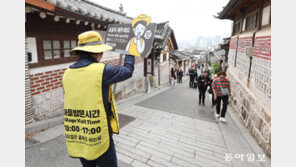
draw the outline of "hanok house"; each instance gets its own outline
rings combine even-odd
[[[225,51],[223,52],[224,51],[218,52],[217,53],[219,56],[220,54],[223,60],[222,65],[222,71],[226,72],[228,64],[227,65],[228,60],[228,56],[229,48],[230,38],[223,38],[223,42],[219,44],[219,47],[222,48],[220,49]]]
[[[77,57],[69,55],[69,51],[77,45],[77,36],[84,31],[95,30],[101,34],[103,39],[105,39],[106,31],[108,24],[131,24],[132,18],[126,16],[121,6],[121,11],[117,11],[107,8],[86,0],[50,0],[46,1],[40,0],[25,0],[26,22],[25,26],[26,40],[26,90],[25,109],[26,123],[32,122],[61,115],[63,112],[63,103],[64,99],[61,82],[64,71],[72,64],[76,61]],[[140,57],[136,59],[135,71],[132,78],[124,82],[117,85],[116,94],[116,98],[123,98],[139,91],[143,91],[144,86],[143,62]],[[108,64],[118,65],[119,55],[113,52],[107,52],[103,54],[102,62]]]
[[[228,19],[233,21],[232,37],[231,35],[228,57],[228,64],[227,75],[230,80],[233,94],[231,98],[231,105],[237,115],[243,124],[249,131],[268,156],[270,156],[271,148],[271,0],[230,0],[224,9],[216,16],[220,19]]]
[[[178,46],[175,37],[173,29],[170,27],[168,22],[169,21],[157,24],[157,28],[155,33],[154,40],[153,48],[151,51],[150,55],[144,60],[145,62],[145,76],[149,75],[150,83],[152,87],[159,87],[157,86],[168,84],[170,81],[170,69],[172,66],[171,62],[169,61],[170,56],[170,52],[178,49]]]
[[[171,58],[175,63],[173,64],[175,64],[174,68],[178,69],[182,69],[183,71],[183,75],[185,75],[188,71],[191,64],[188,63],[192,62],[190,60],[190,55],[180,51],[176,50],[175,51],[171,51],[172,58]]]

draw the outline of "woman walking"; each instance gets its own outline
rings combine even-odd
[[[213,75],[213,78],[211,80],[211,82],[209,90],[208,91],[210,95],[211,93],[211,97],[213,98],[211,98],[212,102],[212,107],[214,107],[216,103],[216,99],[215,101],[214,96],[212,85],[213,81],[217,78],[217,74]]]
[[[227,76],[225,72],[220,71],[217,75],[218,77],[213,81],[212,85],[214,96],[214,100],[217,100],[216,111],[215,117],[217,118],[220,116],[220,119],[218,119],[222,122],[226,122],[225,116],[226,114],[228,102],[228,100],[231,95],[230,83],[228,79],[224,77],[226,77]],[[221,113],[221,115],[220,115],[220,111],[221,101],[223,101],[223,105]]]
[[[175,85],[175,81],[176,77],[174,68],[171,68],[171,86],[174,85]]]

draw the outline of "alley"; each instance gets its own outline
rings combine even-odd
[[[139,95],[118,103],[118,107],[120,116],[120,135],[113,134],[113,137],[115,142],[119,166],[136,166],[140,167],[151,166],[165,166],[169,167],[176,166],[183,166],[187,167],[194,166],[211,167],[215,166],[219,167],[238,166],[266,166],[257,162],[250,163],[240,162],[226,162],[225,155],[233,150],[233,148],[229,149],[230,144],[235,145],[234,139],[239,142],[239,146],[234,146],[236,153],[246,153],[252,151],[243,139],[241,134],[236,135],[232,134],[235,127],[230,127],[230,131],[227,126],[234,126],[232,122],[224,124],[222,128],[220,124],[213,116],[213,109],[210,105],[208,94],[207,94],[205,106],[198,106],[198,89],[188,88],[189,81],[185,80],[182,84],[178,84],[175,86],[167,86],[149,93]],[[36,167],[45,166],[50,166],[77,167],[81,165],[78,159],[72,159],[67,155],[63,133],[63,125],[55,127],[55,132],[57,137],[53,137],[53,131],[49,129],[35,136],[36,140],[43,143],[32,146],[26,148],[26,166]],[[224,131],[228,131],[228,137],[234,137],[225,141],[223,134]]]

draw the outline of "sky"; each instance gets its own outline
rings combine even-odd
[[[222,20],[212,17],[223,9],[222,7],[227,5],[229,0],[148,0],[91,0],[98,4],[112,9],[119,10],[120,3],[122,3],[124,12],[129,16],[134,18],[141,14],[145,14],[151,17],[151,22],[160,23],[160,22],[169,21],[170,28],[173,28],[175,36],[177,40],[193,40],[200,36],[212,36],[217,35],[226,36],[230,36],[231,30],[231,24],[232,24],[230,20]]]

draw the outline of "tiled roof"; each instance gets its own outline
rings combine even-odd
[[[214,51],[213,53],[216,57],[218,60],[223,60],[223,59],[225,55],[225,50],[224,49],[220,49],[222,50]]]
[[[177,58],[179,61],[183,61],[189,59],[190,57],[190,55],[184,52],[179,51],[175,50],[173,51],[171,51],[170,54],[174,56],[173,57]]]
[[[168,41],[173,30],[169,27],[168,21],[166,22],[165,22],[157,24],[157,28],[155,34],[155,40],[154,45],[156,49],[164,49],[166,45],[166,44]]]
[[[50,3],[55,4],[56,6],[69,11],[91,18],[99,20],[117,23],[121,24],[130,23],[132,23],[131,22],[133,18],[125,16],[127,15],[125,14],[115,10],[104,7],[88,0],[44,0]]]
[[[229,0],[229,1],[225,7],[222,8],[224,9],[220,12],[216,14],[218,14],[217,18],[222,19],[229,19],[227,16],[228,12],[229,12],[234,8],[238,6],[238,4],[242,1],[240,0]]]

